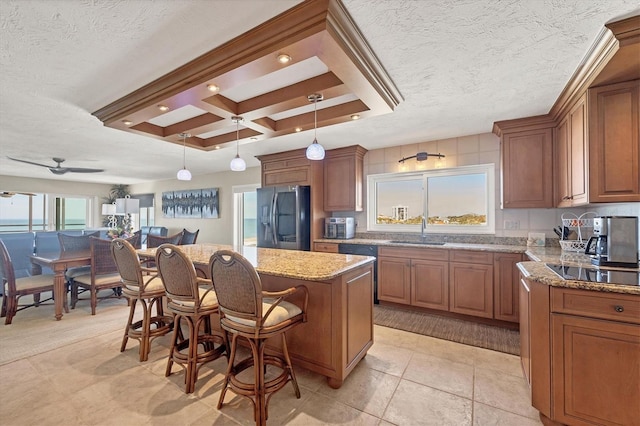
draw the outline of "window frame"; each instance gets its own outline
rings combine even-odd
[[[427,191],[428,179],[433,177],[456,176],[474,174],[486,174],[486,187],[487,224],[466,226],[458,225],[432,225],[426,224],[424,233],[453,234],[495,234],[495,163],[476,165],[395,173],[374,174],[367,176],[367,230],[379,232],[397,232],[422,233],[421,225],[381,224],[377,224],[377,196],[376,189],[378,183],[407,180],[411,180],[418,177],[422,179],[422,202],[423,214],[428,218],[428,199],[429,195]]]

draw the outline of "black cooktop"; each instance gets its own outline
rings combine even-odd
[[[640,286],[640,271],[632,270],[608,270],[585,267],[568,266],[556,264],[551,264],[547,263],[546,266],[561,277],[566,279],[602,283],[608,283],[622,285],[629,285]]]

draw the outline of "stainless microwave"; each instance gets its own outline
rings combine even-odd
[[[352,217],[332,217],[330,218],[325,218],[325,238],[332,239],[349,239],[354,238],[355,234],[355,219]]]

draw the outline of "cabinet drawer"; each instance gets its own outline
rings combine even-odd
[[[615,293],[608,293],[596,291],[568,289],[564,288],[551,288],[551,308],[553,313],[563,313],[633,323],[640,324],[640,296]]]
[[[457,250],[452,250],[450,260],[453,262],[471,263],[486,264],[493,264],[493,253],[489,252],[479,251]]]
[[[445,261],[449,260],[449,251],[445,249],[419,248],[409,248],[395,247],[381,246],[378,250],[379,256],[398,257],[409,259],[415,259],[436,260]]]
[[[316,242],[315,244],[314,242],[314,251],[318,252],[339,253],[339,247],[338,243],[320,243]]]

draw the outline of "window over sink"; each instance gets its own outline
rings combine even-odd
[[[495,232],[495,164],[485,164],[444,169],[371,175],[368,176],[368,222],[367,229],[372,231],[395,232],[421,232],[424,220],[425,233],[475,233],[490,234]]]

